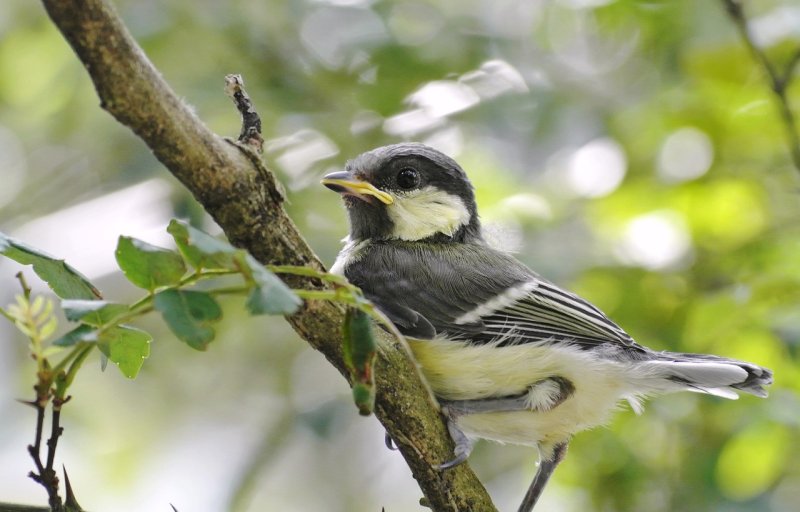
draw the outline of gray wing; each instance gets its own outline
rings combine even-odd
[[[542,279],[511,256],[485,246],[465,244],[426,244],[393,241],[372,243],[344,270],[348,280],[357,286],[407,335],[425,339],[441,334],[475,343],[515,344],[537,342],[569,342],[589,349],[608,343],[635,348],[639,348],[628,334],[587,301]]]

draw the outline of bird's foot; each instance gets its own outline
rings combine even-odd
[[[455,420],[455,416],[451,416],[451,412],[444,407],[441,409],[447,420],[447,428],[455,444],[454,452],[455,458],[436,466],[435,469],[442,471],[456,466],[466,461],[472,451],[473,443],[458,427]]]

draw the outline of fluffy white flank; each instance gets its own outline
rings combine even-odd
[[[543,410],[470,414],[456,419],[459,426],[467,435],[517,444],[538,445],[545,450],[557,443],[566,441],[575,433],[606,423],[622,401],[627,401],[638,415],[642,410],[641,401],[648,396],[687,390],[708,393],[727,398],[736,398],[736,393],[725,386],[742,381],[746,376],[746,371],[734,365],[711,362],[686,363],[665,361],[622,361],[565,343],[552,344],[547,342],[498,345],[499,341],[488,344],[473,344],[441,338],[430,340],[408,340],[412,350],[435,394],[447,400],[464,400],[517,395],[526,391],[531,405]],[[570,380],[576,390],[567,400],[548,411],[547,406],[558,396],[555,389],[536,387],[555,375]],[[676,376],[691,381],[692,385],[673,380]]]
[[[569,399],[550,410],[538,412],[529,411],[473,414],[458,417],[458,426],[469,435],[504,442],[546,446],[567,440],[575,433],[607,422],[620,400],[635,399],[642,389],[638,382],[642,376],[630,364],[609,360],[567,344],[551,345],[544,343],[499,346],[495,344],[473,345],[463,342],[441,339],[419,341],[410,339],[409,343],[424,374],[436,394],[447,400],[458,400],[517,395],[528,391],[530,402],[546,402],[553,399],[547,389],[536,390],[534,385],[550,377],[559,376],[569,380],[575,386],[575,392]],[[642,391],[653,391],[652,387]]]

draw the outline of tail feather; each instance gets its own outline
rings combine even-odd
[[[772,384],[773,380],[772,372],[768,369],[747,362],[710,355],[666,352],[654,353],[655,358],[647,363],[651,369],[672,382],[680,385],[690,391],[705,393],[730,399],[738,398],[737,390],[764,398],[769,394],[764,387]]]
[[[685,389],[689,391],[698,393],[709,394],[715,396],[732,400],[738,400],[739,394],[735,391],[726,387],[724,388],[719,387],[715,388],[704,387],[693,385],[688,385]]]

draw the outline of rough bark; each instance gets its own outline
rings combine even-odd
[[[259,158],[212,133],[173,92],[133,39],[113,8],[104,0],[42,0],[47,12],[88,71],[104,109],[143,140],[162,164],[187,188],[222,228],[232,243],[248,250],[262,263],[303,265],[323,270],[323,265],[308,246],[283,208],[283,197],[279,184]],[[453,446],[445,427],[409,359],[399,350],[390,350],[382,355],[377,368],[377,395],[376,415],[396,442],[424,493],[429,506],[438,511],[490,511],[495,509],[484,488],[466,464],[444,472],[435,471],[431,466],[452,458]],[[341,372],[345,373],[340,351],[340,328],[343,317],[343,309],[329,302],[309,301],[301,311],[287,319],[300,336],[321,353]],[[303,282],[303,286],[323,287],[322,283]]]

